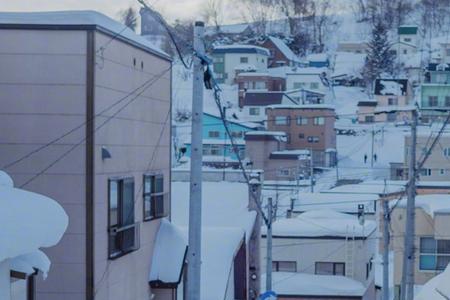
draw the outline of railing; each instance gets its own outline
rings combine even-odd
[[[119,227],[111,227],[109,230],[109,258],[114,259],[136,250],[140,248],[140,224],[138,221],[137,223],[126,225]]]

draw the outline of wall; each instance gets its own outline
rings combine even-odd
[[[446,96],[450,96],[450,85],[428,84],[423,84],[421,87],[421,107],[427,109],[425,108],[431,107],[429,103],[429,97],[432,96],[437,96],[438,98],[438,107],[445,107],[445,98]]]
[[[170,139],[171,120],[170,116],[171,98],[171,74],[169,62],[115,39],[111,42],[111,37],[96,32],[95,36],[97,49],[106,43],[110,46],[103,52],[103,57],[97,55],[95,70],[95,113],[100,112],[146,82],[152,80],[153,84],[143,91],[141,95],[132,97],[104,114],[110,116],[134,98],[136,98],[113,119],[97,132],[95,138],[95,180],[94,184],[95,200],[94,232],[95,236],[95,280],[96,300],[140,300],[149,299],[151,295],[148,280],[155,237],[161,220],[143,222],[142,182],[144,173],[158,172],[164,174],[164,190],[170,192]],[[114,177],[123,177],[133,176],[135,186],[135,221],[140,223],[140,249],[114,260],[108,260],[108,179]],[[101,146],[106,146],[112,157],[102,161]],[[96,118],[96,126],[100,126],[105,118]],[[136,65],[132,62],[136,59]]]
[[[327,92],[328,88],[324,86],[318,74],[297,74],[293,73],[293,74],[289,73],[288,75],[287,73],[286,89],[289,90],[295,89],[300,87],[295,87],[295,83],[300,83],[304,84],[303,88],[308,89],[314,90],[322,92]],[[311,85],[312,83],[316,83],[318,84],[318,88],[312,88]]]
[[[409,104],[409,98],[406,96],[392,96],[376,95],[375,97],[378,103],[378,106],[390,106],[389,101],[390,98],[396,98],[398,103],[397,105],[392,105],[395,106],[405,106]]]
[[[85,136],[86,106],[86,33],[82,31],[10,30],[0,30],[0,78],[1,88],[0,97],[2,117],[0,123],[2,130],[0,137],[0,165],[3,166],[20,158],[68,132],[76,127],[80,127],[68,136],[32,155],[15,165],[5,169],[14,179],[16,186],[20,186],[45,169]],[[43,249],[53,263],[47,280],[37,279],[37,300],[76,300],[84,298],[85,284],[85,146],[81,145],[23,188],[54,198],[63,207],[69,216],[69,226],[58,246]]]
[[[256,67],[256,72],[263,72],[267,70],[268,56],[260,54],[252,53],[225,53],[225,63],[224,67],[225,69],[226,77],[225,84],[233,84],[236,76],[235,68],[240,65],[250,65]],[[240,57],[248,57],[248,63],[244,64],[240,63]]]
[[[367,121],[367,117],[368,117],[372,116],[374,121],[375,121],[375,118],[374,113],[375,107],[373,106],[358,106],[358,122],[361,123],[366,123]]]

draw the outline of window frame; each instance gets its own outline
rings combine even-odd
[[[249,60],[249,57],[247,56],[241,56],[239,59],[240,63],[243,64],[248,64]]]
[[[289,126],[290,124],[290,117],[288,116],[275,116],[274,119],[274,125],[279,126]],[[283,120],[286,120],[282,122],[284,123],[281,123],[281,118],[285,118]]]
[[[309,119],[308,117],[298,116],[296,118],[296,125],[300,126],[304,126],[308,125],[308,119]]]
[[[147,222],[165,217],[165,212],[164,214],[165,209],[164,205],[165,203],[164,198],[166,194],[164,186],[165,181],[164,178],[164,174],[161,172],[157,172],[153,173],[148,173],[144,174],[142,178],[143,182],[142,194],[143,206],[143,222]],[[145,183],[147,178],[151,178],[151,186],[150,184],[151,189],[156,188],[156,180],[161,177],[162,180],[162,192],[150,191],[146,191],[146,185]],[[161,215],[156,213],[155,208],[155,202],[157,201],[157,197],[162,197],[163,213]],[[150,197],[150,215],[146,215],[146,197]]]
[[[296,273],[298,269],[297,266],[297,262],[295,261],[272,261],[272,267],[274,272],[283,272]],[[286,263],[293,264],[294,268],[293,267],[293,271],[280,271],[280,263]]]
[[[316,262],[315,263],[315,267],[314,274],[317,275],[321,275],[338,276],[346,276],[346,266],[345,262],[330,262],[318,261]],[[316,271],[318,271],[317,266],[318,268],[318,264],[331,264],[332,266],[333,271],[332,274],[320,274]],[[343,274],[336,274],[336,269],[337,265],[341,265],[343,270]]]
[[[325,117],[314,117],[313,120],[313,125],[316,126],[321,126],[325,125]]]
[[[260,116],[260,107],[249,107],[249,115],[252,116]],[[253,113],[256,112],[258,113]]]
[[[212,131],[208,131],[208,138],[220,138],[220,131],[216,130],[210,130]]]
[[[450,260],[450,250],[449,253],[441,252],[439,252],[439,242],[446,242],[450,243],[450,240],[446,239],[435,239],[434,236],[421,236],[419,242],[419,271],[424,272],[429,272],[444,271],[448,263],[444,266],[441,268],[437,267],[439,266],[439,258],[444,258],[444,257]],[[423,252],[422,244],[423,243],[421,242],[426,239],[433,240],[434,244],[434,250],[433,250],[429,252]],[[432,268],[423,268],[422,262],[422,258],[426,256],[427,257],[433,257],[434,261],[434,267]]]

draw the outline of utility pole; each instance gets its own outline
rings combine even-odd
[[[193,56],[193,89],[192,112],[192,150],[191,159],[190,182],[189,224],[188,251],[187,261],[188,259],[187,286],[187,300],[196,300],[201,299],[200,293],[201,279],[201,222],[202,214],[201,210],[202,206],[202,159],[203,153],[202,138],[203,116],[203,74],[204,74],[202,62],[200,58],[205,53],[203,40],[204,32],[204,22],[196,21],[194,28],[194,49],[198,56]]]
[[[371,168],[373,168],[374,160],[374,143],[375,131],[373,127],[372,126],[371,139]]]
[[[403,271],[402,275],[401,296],[401,300],[407,300],[414,299],[414,295],[415,247],[415,206],[416,184],[416,157],[417,135],[417,123],[418,115],[417,110],[413,110],[413,118],[411,126],[411,141],[409,162],[408,167],[409,177],[407,189],[406,225],[404,244]]]
[[[225,181],[225,176],[226,162],[226,158],[227,140],[227,134],[225,131],[224,136],[223,154],[223,173],[222,180]],[[226,122],[226,111],[227,109],[224,105],[223,110],[223,114],[225,117],[224,121]],[[230,137],[230,141],[231,139],[233,137]],[[231,151],[230,151],[230,153],[234,153]],[[232,150],[234,149],[230,149]],[[238,153],[237,155],[239,155]]]
[[[311,147],[310,152],[310,181],[311,193],[315,192],[314,191],[314,174],[313,157],[313,151]]]
[[[260,208],[261,206],[261,183],[262,179],[260,174],[254,173],[249,175],[250,179],[249,192],[249,202],[248,206],[250,211],[256,211],[256,217],[254,229],[250,238],[249,245],[249,300],[257,299],[260,293],[261,275],[261,253],[260,246],[261,234],[262,218],[261,211],[258,209],[258,204]],[[259,201],[259,204],[256,203],[255,200]]]
[[[272,210],[273,206],[272,199],[270,196],[268,199],[268,216],[267,232],[266,236],[267,244],[266,267],[266,291],[271,291],[272,289],[272,222],[273,214]]]
[[[338,154],[336,150],[336,158],[335,156],[336,162],[336,166],[335,164],[336,172],[336,184],[338,184],[339,180],[339,169],[338,162],[339,164]]]
[[[390,219],[390,210],[388,202],[384,194],[383,201],[383,212],[384,216],[383,223],[383,285],[382,289],[383,295],[383,300],[390,300],[389,295],[390,295],[389,290],[389,255],[390,233],[389,229]]]

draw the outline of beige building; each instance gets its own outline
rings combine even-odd
[[[314,275],[318,276],[317,288],[323,292],[316,291],[314,299],[335,299],[331,295],[325,293],[333,281],[333,277],[328,278],[319,276],[335,276],[338,281],[344,277],[357,282],[364,288],[358,298],[348,298],[352,299],[375,299],[374,270],[372,261],[376,253],[376,221],[366,220],[362,226],[357,216],[350,215],[329,210],[322,209],[307,211],[293,218],[281,219],[276,220],[272,227],[273,241],[273,260],[272,264],[274,272],[290,272],[294,277],[296,273]],[[262,250],[266,250],[266,231],[263,227],[262,234]],[[303,293],[293,299],[311,299],[304,296],[314,296]],[[260,262],[264,270],[266,263],[265,258]],[[350,296],[356,296],[342,292],[341,297]],[[277,291],[277,281],[274,281],[274,290]],[[347,293],[352,292],[349,287]],[[281,292],[280,298],[284,299]]]
[[[416,285],[423,285],[428,281],[445,270],[450,261],[450,233],[448,225],[450,221],[450,195],[420,195],[416,197],[415,224],[415,262],[414,279]],[[393,211],[391,218],[392,238],[391,245],[391,249],[394,253],[394,273],[395,299],[399,299],[402,274],[403,257],[404,251],[395,251],[404,248],[404,242],[406,211],[406,199],[403,199]]]
[[[340,52],[345,52],[357,54],[364,54],[367,52],[368,48],[368,43],[365,41],[344,41],[338,43],[337,51]]]
[[[156,233],[159,229],[161,217],[169,215],[170,161],[171,60],[167,55],[155,49],[147,42],[120,24],[98,12],[74,12],[26,13],[0,13],[0,81],[3,89],[0,94],[1,108],[0,164],[11,175],[17,185],[57,200],[69,216],[69,226],[61,241],[57,246],[44,250],[53,263],[47,281],[37,280],[35,300],[138,300],[151,299],[153,294],[148,281]]]

